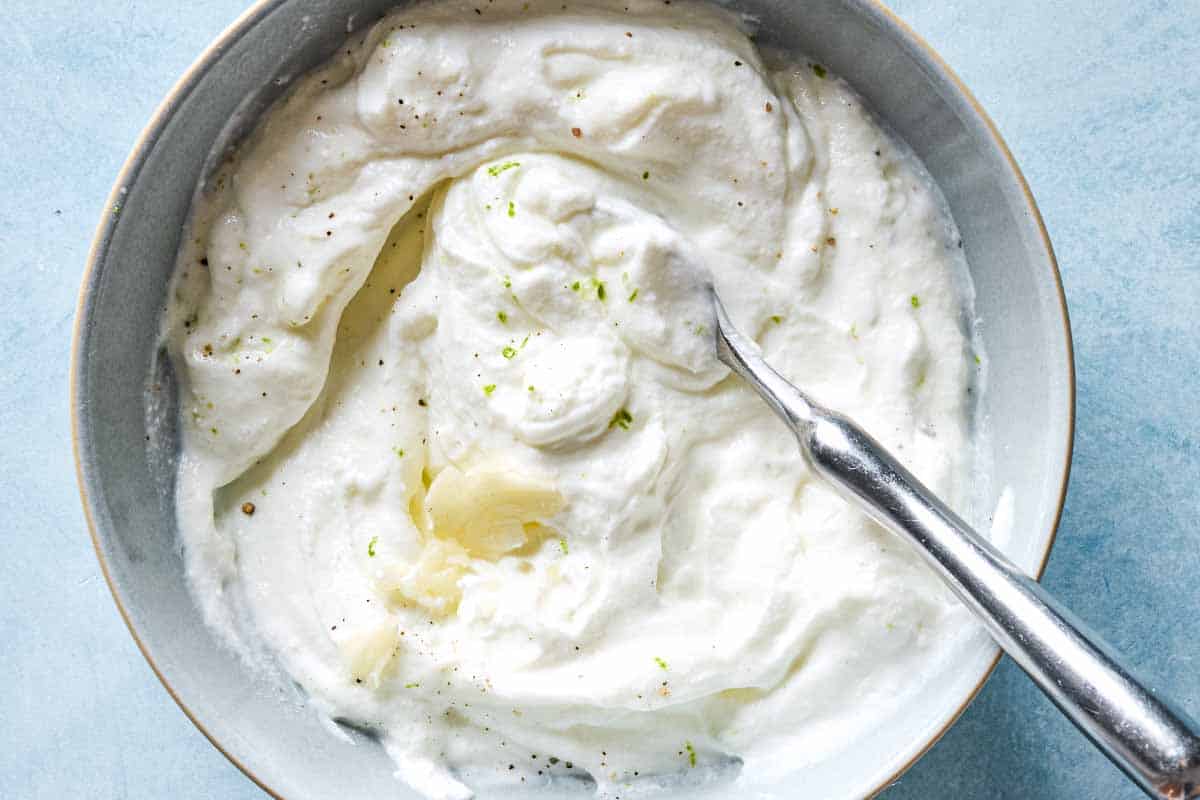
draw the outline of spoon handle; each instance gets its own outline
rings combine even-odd
[[[735,331],[714,292],[717,321],[717,346],[719,358],[753,387],[791,428],[812,468],[879,523],[912,543],[967,607],[983,622],[994,639],[1076,726],[1149,796],[1169,800],[1200,798],[1200,726],[1157,696],[1123,666],[1117,655],[1034,580],[1026,575],[945,505],[867,433],[843,415],[822,408],[765,363],[754,345]]]

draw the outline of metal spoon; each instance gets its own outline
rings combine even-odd
[[[973,611],[1001,647],[1084,734],[1151,797],[1175,800],[1200,799],[1200,725],[1156,696],[1123,665],[1117,655],[1042,588],[958,517],[867,433],[844,415],[821,407],[765,363],[755,345],[736,331],[714,289],[709,286],[716,322],[717,357],[750,384],[792,430],[813,469],[880,524],[913,545],[967,607]]]

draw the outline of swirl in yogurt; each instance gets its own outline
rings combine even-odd
[[[199,203],[180,262],[169,322],[170,349],[185,383],[178,511],[192,587],[210,623],[251,660],[275,663],[303,687],[320,713],[376,730],[405,781],[429,798],[465,798],[493,783],[591,779],[603,797],[658,782],[759,779],[824,758],[849,746],[878,716],[898,713],[964,625],[965,615],[918,559],[819,482],[770,410],[714,360],[710,315],[696,287],[704,272],[773,365],[822,401],[852,414],[940,495],[961,499],[968,459],[970,344],[961,323],[971,298],[955,231],[931,182],[845,84],[816,64],[765,59],[729,13],[685,2],[487,3],[476,7],[451,0],[392,13],[279,102]]]

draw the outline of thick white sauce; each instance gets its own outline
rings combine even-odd
[[[738,326],[758,340],[770,362],[821,400],[854,416],[944,497],[959,498],[969,461],[967,385],[975,364],[961,319],[970,299],[956,233],[929,181],[846,87],[817,64],[769,64],[726,13],[691,3],[607,3],[440,3],[391,15],[277,106],[200,203],[177,278],[169,341],[186,385],[179,511],[191,582],[208,620],[251,660],[273,660],[304,687],[321,713],[376,729],[407,782],[429,797],[470,797],[472,786],[590,774],[605,797],[638,783],[790,769],[840,750],[904,703],[964,624],[964,614],[916,557],[821,485],[769,409],[714,360],[709,316],[692,289],[707,268]]]

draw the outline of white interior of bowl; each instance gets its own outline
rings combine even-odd
[[[276,795],[288,798],[408,797],[379,746],[361,737],[345,741],[332,737],[295,691],[255,678],[205,629],[187,591],[175,533],[172,494],[176,445],[173,378],[156,339],[169,276],[194,188],[227,146],[237,141],[292,78],[319,63],[339,45],[349,27],[362,28],[397,4],[388,0],[271,0],[253,8],[207,52],[167,100],[136,149],[113,194],[120,211],[106,211],[83,287],[73,369],[73,402],[81,484],[97,547],[121,607],[151,663],[193,719],[235,762]],[[731,5],[757,19],[759,41],[816,58],[852,83],[885,122],[912,146],[944,191],[964,239],[977,293],[977,310],[992,377],[980,407],[991,428],[992,489],[982,506],[992,508],[1002,487],[1012,487],[1015,502],[1009,554],[1027,571],[1038,572],[1053,536],[1069,464],[1073,401],[1069,331],[1051,253],[1020,177],[986,121],[937,60],[878,6],[864,0],[747,0]],[[777,796],[850,797],[871,793],[912,760],[953,718],[983,679],[997,651],[981,633],[969,639],[943,675],[925,685],[904,713],[880,719],[851,752],[803,769]],[[718,785],[705,795],[727,796]]]

